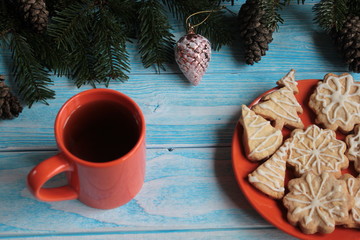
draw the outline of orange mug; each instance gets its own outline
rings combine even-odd
[[[27,180],[29,189],[36,198],[43,201],[58,201],[76,199],[91,207],[102,209],[109,209],[118,207],[130,201],[140,190],[144,182],[146,154],[145,139],[145,121],[141,109],[131,98],[117,91],[109,89],[92,89],[80,93],[72,97],[62,106],[55,120],[55,136],[59,150],[58,154],[43,161],[33,168],[28,175]],[[62,172],[66,172],[68,184],[60,187],[48,188],[43,186],[49,179]]]

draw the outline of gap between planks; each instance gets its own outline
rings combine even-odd
[[[188,233],[195,232],[193,233],[202,232],[214,232],[229,231],[227,232],[234,231],[244,231],[253,230],[251,231],[260,230],[276,230],[277,228],[270,226],[253,226],[255,227],[233,228],[206,228],[200,229],[202,228],[196,229],[172,229],[150,230],[139,230],[115,231],[93,232],[81,232],[59,233],[40,233],[34,234],[4,235],[0,235],[0,239],[32,238],[35,237],[57,237],[86,236],[107,235],[122,235],[129,234],[136,235],[143,234],[166,233]]]

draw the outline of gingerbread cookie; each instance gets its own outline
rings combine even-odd
[[[312,234],[317,232],[322,233],[330,233],[335,229],[335,225],[344,223],[348,218],[353,202],[347,190],[345,182],[341,180],[337,180],[333,175],[325,172],[320,175],[316,175],[310,172],[305,174],[300,178],[293,179],[289,181],[289,193],[283,198],[283,202],[288,211],[287,216],[289,222],[294,226],[298,225],[305,234]]]
[[[344,142],[336,139],[336,135],[334,131],[327,129],[322,129],[315,125],[310,125],[307,129],[303,130],[301,129],[297,129],[293,131],[289,140],[290,144],[289,154],[287,163],[295,168],[296,175],[299,176],[310,171],[318,175],[319,175],[323,172],[328,172],[339,178],[341,174],[341,169],[347,168],[349,164],[347,157],[345,156],[346,146]]]
[[[298,84],[295,80],[295,72],[297,72],[293,69],[291,69],[285,76],[275,83],[280,87],[285,87],[290,90],[295,94],[297,94],[299,91],[297,86]]]
[[[281,199],[284,195],[285,190],[284,185],[285,180],[286,162],[288,150],[289,149],[287,140],[268,160],[267,160],[262,164],[254,171],[248,175],[249,182],[259,190],[272,198],[277,199]]]
[[[324,80],[319,82],[317,87],[313,94],[311,95],[309,103],[310,108],[316,113],[316,123],[321,124],[326,128],[333,130],[339,129],[343,132],[347,133],[354,129],[355,124],[360,122],[360,83],[354,82],[353,78],[350,74],[346,73],[338,75],[330,73],[325,75]]]
[[[348,191],[350,195],[353,199],[354,200],[354,204],[350,211],[350,213],[349,220],[345,223],[345,227],[352,228],[360,228],[360,180],[359,176],[356,178],[349,174],[345,174],[341,176],[341,179],[345,181]]]
[[[239,120],[243,127],[244,131],[244,136],[243,134],[245,148],[248,159],[254,161],[258,161],[263,159],[271,155],[281,146],[283,138],[282,131],[278,130],[271,126],[270,122],[258,115],[257,115],[245,105],[242,105],[242,115]]]
[[[345,140],[346,143],[348,147],[346,154],[348,158],[350,161],[354,161],[354,167],[357,172],[360,172],[360,129],[360,125],[356,125],[354,130],[354,134],[348,135]]]
[[[303,112],[301,105],[298,102],[293,93],[298,93],[297,83],[294,78],[295,70],[291,70],[287,75],[277,82],[280,88],[266,95],[261,99],[259,103],[253,106],[252,110],[256,113],[274,122],[276,129],[281,129],[286,126],[292,129],[295,128],[305,128],[298,114]]]

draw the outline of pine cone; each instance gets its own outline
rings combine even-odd
[[[349,66],[349,70],[360,74],[360,16],[349,16],[343,26],[339,31],[332,30],[331,34],[334,39],[336,44],[343,56],[345,61]]]
[[[24,21],[30,25],[35,31],[39,32],[43,32],[46,28],[48,23],[48,19],[49,13],[46,8],[45,0],[20,0],[20,9],[23,15],[24,19]]]
[[[191,31],[186,35],[180,38],[175,47],[175,59],[180,69],[188,80],[195,86],[199,84],[202,78],[205,73],[209,63],[211,56],[211,46],[209,41],[204,37]]]
[[[22,112],[22,108],[18,100],[15,96],[12,95],[9,88],[4,82],[4,77],[0,75],[0,118],[3,119],[12,119],[16,117]]]
[[[275,29],[268,29],[262,21],[265,12],[260,8],[259,1],[255,0],[247,0],[242,6],[238,14],[238,18],[240,27],[240,37],[243,39],[245,47],[245,59],[247,64],[252,65],[256,62],[260,61],[262,56],[266,55],[266,51],[268,50],[268,45],[273,41],[272,35]]]

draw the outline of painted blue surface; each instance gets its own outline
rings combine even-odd
[[[26,188],[25,179],[28,172],[33,166],[57,152],[53,131],[53,123],[57,112],[63,103],[71,96],[90,87],[78,89],[66,78],[53,77],[56,99],[49,101],[49,105],[35,104],[31,109],[25,108],[19,118],[9,121],[0,121],[0,238],[20,238],[35,237],[41,239],[217,239],[292,239],[288,235],[278,230],[262,219],[248,203],[238,187],[231,167],[231,139],[240,111],[241,104],[248,104],[258,95],[275,86],[275,82],[293,68],[297,70],[296,79],[319,79],[329,72],[340,73],[348,70],[327,35],[320,30],[312,21],[314,15],[311,10],[313,1],[305,5],[294,5],[286,8],[282,15],[285,22],[274,35],[274,40],[270,45],[270,49],[260,63],[250,66],[244,65],[243,52],[239,42],[223,48],[218,52],[213,52],[211,63],[201,84],[196,87],[191,86],[175,66],[168,66],[167,71],[157,75],[153,68],[146,69],[142,67],[137,50],[136,44],[129,44],[132,70],[129,81],[125,83],[111,83],[110,88],[118,90],[132,97],[142,107],[147,123],[147,164],[146,179],[143,189],[131,202],[119,208],[107,211],[92,209],[75,200],[71,201],[50,203],[39,202],[32,197]],[[8,70],[10,52],[4,48],[0,58],[0,72],[10,78]],[[172,18],[172,23],[175,35],[179,37],[184,34],[182,24]],[[60,184],[63,179],[57,178],[49,184]],[[239,1],[232,9],[237,10],[243,1]],[[360,74],[352,74],[356,80],[360,82]]]

